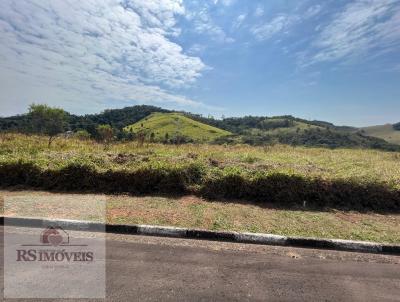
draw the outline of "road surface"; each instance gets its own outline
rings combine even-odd
[[[107,301],[364,301],[400,301],[400,257],[305,249],[238,244],[166,238],[119,235],[107,235],[106,244],[106,283]],[[81,233],[81,237],[97,235]],[[3,270],[0,276],[3,284]],[[27,231],[21,228],[21,232]]]

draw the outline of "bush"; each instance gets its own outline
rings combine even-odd
[[[135,171],[113,171],[99,172],[90,166],[79,164],[72,164],[57,170],[42,170],[34,164],[19,161],[12,163],[0,165],[0,185],[4,187],[19,185],[54,190],[89,191],[112,193],[130,192],[135,194],[162,193],[194,193],[209,198],[247,199],[270,204],[280,207],[302,207],[305,201],[309,208],[321,209],[330,208],[365,211],[366,210],[400,212],[400,192],[389,188],[384,184],[363,184],[340,181],[324,181],[316,179],[308,179],[300,176],[277,173],[264,173],[248,174],[235,169],[225,171],[217,168],[207,173],[202,165],[194,164],[178,167],[150,167],[141,168]]]
[[[341,181],[324,181],[316,179],[309,179],[299,176],[276,173],[270,174],[260,174],[253,177],[237,174],[220,175],[217,177],[213,177],[205,181],[201,189],[201,194],[206,197],[211,199],[220,198],[229,198],[252,200],[280,207],[301,207],[306,204],[307,208],[320,209],[328,209],[332,208],[346,210],[369,211],[398,213],[400,210],[400,192],[392,189],[383,184],[360,184]]]
[[[74,133],[74,137],[80,140],[86,140],[90,139],[91,136],[89,132],[85,130],[79,130]]]

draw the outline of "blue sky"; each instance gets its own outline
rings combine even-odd
[[[25,1],[1,0],[0,5],[0,116],[24,113],[31,102],[39,102],[62,107],[71,112],[80,114],[98,112],[107,108],[117,108],[139,104],[149,104],[172,109],[180,109],[214,116],[271,115],[289,114],[303,118],[325,120],[340,124],[360,126],[400,121],[400,0],[300,0],[296,1],[288,0],[205,0],[201,1],[175,0],[37,0]]]

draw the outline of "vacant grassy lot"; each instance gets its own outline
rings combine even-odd
[[[164,193],[192,194],[209,198],[239,199],[256,201],[262,204],[272,204],[278,207],[321,209],[329,208],[366,211],[400,212],[400,153],[395,153],[367,150],[309,148],[282,146],[265,147],[201,145],[191,144],[178,146],[172,145],[150,144],[139,148],[135,142],[113,144],[105,149],[103,145],[90,141],[80,141],[72,139],[57,139],[51,149],[47,149],[47,141],[44,137],[3,134],[0,138],[0,185],[4,187],[15,186],[35,187],[50,190],[91,191],[110,193],[153,194]]]
[[[0,203],[6,200],[5,215],[88,220],[95,221],[106,221],[110,223],[162,225],[217,230],[227,230],[269,233],[296,236],[334,238],[394,243],[400,243],[400,215],[363,214],[354,212],[333,211],[329,212],[312,212],[293,210],[272,209],[253,204],[245,204],[215,201],[210,202],[194,196],[173,197],[153,197],[109,196],[86,194],[56,194],[41,192],[20,192],[0,191]],[[105,211],[96,201],[106,199]]]

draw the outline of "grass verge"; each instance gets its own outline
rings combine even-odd
[[[248,232],[268,233],[291,236],[330,238],[371,241],[389,243],[400,243],[400,215],[393,214],[387,215],[372,213],[344,212],[345,211],[316,212],[261,207],[256,204],[248,203],[223,202],[219,201],[209,202],[195,196],[171,197],[138,197],[115,195],[106,196],[86,194],[58,194],[42,192],[20,192],[0,191],[0,201],[4,202],[13,197],[20,196],[24,202],[6,203],[4,215],[86,220],[96,220],[99,216],[99,211],[93,204],[94,197],[106,198],[106,209],[105,216],[107,223],[122,224],[142,224],[159,225],[217,230],[224,230]],[[61,202],[67,199],[74,202]]]

